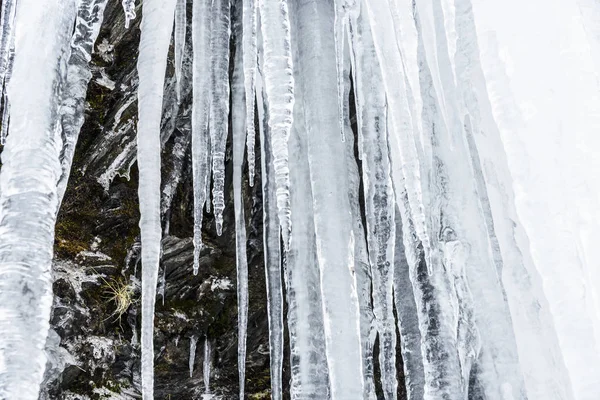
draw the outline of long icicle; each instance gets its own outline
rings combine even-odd
[[[393,275],[395,235],[394,215],[395,201],[391,178],[391,167],[388,155],[387,137],[386,104],[385,92],[379,89],[384,85],[378,65],[374,46],[369,27],[362,16],[357,19],[357,33],[359,37],[357,52],[357,61],[360,65],[361,73],[358,77],[360,92],[359,111],[362,115],[361,120],[363,125],[358,128],[362,133],[363,143],[363,176],[367,237],[373,281],[373,307],[380,345],[379,359],[383,392],[386,399],[397,399],[397,385],[395,359],[396,332],[393,310]]]
[[[253,187],[255,174],[255,91],[257,60],[257,18],[258,0],[243,0],[243,59],[246,111],[247,150],[249,177],[249,184]]]
[[[209,182],[209,149],[208,124],[210,81],[210,52],[210,14],[211,0],[194,0],[193,5],[192,25],[193,65],[193,98],[192,121],[192,162],[194,205],[194,232],[193,236],[194,250],[194,257],[193,268],[194,274],[198,274],[200,254],[202,247],[202,230],[203,210],[207,197]]]
[[[144,3],[138,64],[139,83],[138,94],[138,102],[139,112],[137,142],[139,176],[140,222],[142,253],[142,323],[141,336],[142,358],[141,362],[142,394],[144,400],[154,399],[154,353],[153,342],[154,312],[161,246],[160,182],[161,178],[161,153],[160,130],[163,96],[163,86],[167,63],[167,57],[172,34],[173,24],[164,21],[173,21],[175,9],[176,0],[146,0]]]
[[[5,0],[2,5],[0,25],[0,90],[2,98],[2,124],[0,134],[0,144],[4,144],[7,136],[10,110],[10,106],[7,88],[10,79],[14,55],[14,26],[17,0]]]
[[[104,13],[108,0],[82,0],[79,5],[79,9],[75,27],[75,31],[71,40],[71,53],[67,68],[67,79],[63,94],[62,104],[60,108],[63,140],[63,145],[61,156],[62,174],[58,184],[59,205],[66,190],[76,145],[80,131],[85,119],[84,111],[87,88],[92,76],[89,65],[94,45],[99,33],[104,17]]]
[[[269,133],[271,137],[277,196],[277,205],[284,247],[287,252],[291,238],[291,214],[289,190],[288,141],[293,119],[294,91],[294,83],[292,65],[290,24],[287,0],[260,0],[261,31],[262,31],[264,54],[264,64],[263,71],[268,109],[268,117]]]
[[[214,0],[212,5],[211,18],[211,76],[212,74],[209,119],[210,141],[212,166],[213,186],[213,205],[217,235],[221,236],[223,225],[223,212],[225,207],[224,194],[225,172],[225,154],[228,131],[229,99],[229,53],[230,31],[230,0]]]
[[[174,38],[175,60],[176,91],[177,101],[181,102],[181,88],[183,56],[185,45],[187,18],[186,12],[187,10],[187,0],[177,0],[175,12],[175,29]]]
[[[238,363],[239,393],[240,399],[244,400],[245,382],[246,342],[248,318],[248,269],[246,239],[246,231],[244,207],[244,200],[242,190],[242,177],[244,157],[245,131],[244,127],[245,121],[244,86],[241,47],[242,34],[239,15],[240,9],[236,9],[236,16],[233,28],[233,32],[236,43],[236,49],[234,61],[234,68],[232,78],[232,88],[231,113],[233,144],[233,181],[235,224],[236,252],[237,284],[238,312]]]
[[[345,156],[345,144],[341,142],[339,135],[338,100],[336,85],[335,58],[327,56],[333,53],[335,47],[332,26],[328,22],[334,19],[333,3],[316,0],[295,1],[294,18],[294,28],[298,33],[296,42],[299,56],[297,66],[299,71],[298,96],[302,96],[306,121],[307,147],[314,212],[313,217],[316,234],[317,252],[320,274],[326,345],[326,357],[329,369],[331,400],[352,399],[364,392],[360,330],[360,319],[355,270],[356,266],[352,211],[348,195],[349,189],[347,162]]]
[[[267,285],[267,303],[269,326],[271,394],[273,400],[280,400],[282,396],[283,337],[283,297],[281,269],[282,254],[281,254],[279,222],[277,217],[276,194],[274,163],[272,152],[272,139],[270,135],[270,126],[260,130],[263,207],[263,222],[265,269]],[[262,82],[260,81],[258,87],[262,90]],[[262,94],[257,94],[258,98],[262,100]]]
[[[302,98],[297,98],[294,107],[294,123],[289,143],[290,157],[290,194],[292,207],[295,211],[292,215],[292,222],[294,226],[294,238],[286,255],[285,274],[287,306],[287,323],[290,340],[290,366],[291,372],[290,395],[293,400],[316,399],[327,399],[329,391],[329,376],[326,358],[324,324],[322,310],[322,304],[313,216],[312,195],[310,187],[310,172],[308,167],[307,140],[305,133]]]
[[[0,174],[0,329],[0,399],[37,400],[47,359],[44,348],[48,334],[52,297],[51,265],[53,254],[54,230],[58,208],[57,183],[61,173],[59,154],[61,145],[59,117],[59,91],[64,81],[64,69],[60,67],[66,60],[76,14],[75,3],[71,1],[49,0],[42,3],[36,0],[20,0],[15,19],[15,31],[18,48],[15,54],[15,70],[9,86],[12,104],[11,115],[12,123],[2,155],[2,168]]]
[[[304,107],[301,96],[297,96],[294,103],[294,121],[289,141],[290,183],[290,196],[291,206],[294,211],[291,217],[294,228],[294,238],[287,253],[284,265],[285,289],[287,304],[287,326],[289,335],[291,380],[290,385],[290,396],[292,400],[317,399],[329,399],[329,373],[327,364],[323,312],[315,236],[314,213],[310,183],[310,170],[308,164],[306,127],[304,117]],[[294,44],[298,39],[298,31],[292,27],[291,37]],[[293,58],[298,59],[298,46],[293,46]],[[294,71],[295,79],[301,74],[297,67]],[[290,12],[296,11],[291,7]]]

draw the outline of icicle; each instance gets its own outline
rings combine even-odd
[[[211,95],[209,118],[210,140],[213,183],[213,205],[217,235],[222,235],[223,217],[223,211],[225,207],[224,194],[225,168],[225,150],[228,131],[229,99],[229,53],[230,31],[230,5],[229,0],[214,0],[212,5],[211,20],[211,68],[212,72]]]
[[[416,19],[419,36],[419,57],[422,94],[424,103],[423,114],[423,126],[428,135],[432,137],[432,150],[435,172],[431,174],[432,186],[433,231],[438,233],[439,249],[444,272],[450,280],[456,319],[452,334],[456,339],[462,381],[473,380],[480,386],[481,396],[492,398],[510,397],[521,398],[525,390],[522,373],[519,364],[513,327],[503,286],[499,278],[476,186],[476,177],[474,173],[464,135],[464,127],[458,105],[458,93],[455,86],[447,49],[446,36],[442,30],[444,23],[440,1],[419,3]],[[432,70],[437,70],[437,78],[433,76]],[[437,54],[435,58],[429,57],[433,53]]]
[[[364,382],[364,399],[375,399],[376,395],[374,376],[374,362],[373,353],[374,345],[377,334],[375,316],[373,310],[373,292],[372,271],[363,220],[362,206],[360,196],[360,177],[356,161],[354,143],[354,136],[349,119],[345,118],[343,122],[347,140],[345,142],[346,161],[349,179],[349,187],[348,196],[352,213],[354,242],[355,273],[360,314],[360,334],[362,353],[362,367]],[[344,89],[343,100],[344,115],[349,116],[350,81],[349,76],[349,49],[344,52],[343,69]],[[388,353],[393,356],[393,352]]]
[[[288,141],[293,119],[294,89],[290,36],[290,24],[287,0],[278,0],[270,1],[260,0],[261,29],[263,38],[264,60],[263,74],[268,108],[268,117],[269,133],[271,137],[274,169],[277,192],[277,202],[279,221],[281,226],[284,248],[287,252],[291,238],[291,215],[289,191]]]
[[[14,26],[17,0],[4,0],[2,4],[0,26],[0,85],[5,85],[5,77],[8,72],[9,74],[9,61],[11,48],[14,48]]]
[[[287,305],[287,325],[289,330],[291,375],[290,393],[293,400],[310,399],[327,399],[329,390],[329,376],[326,358],[324,326],[313,217],[312,197],[308,164],[307,147],[304,122],[304,112],[301,100],[294,103],[294,123],[289,143],[290,159],[290,200],[294,212],[291,217],[294,228],[294,238],[286,255],[285,274]]]
[[[64,65],[76,15],[75,3],[71,1],[49,0],[41,4],[36,0],[19,0],[15,20],[15,43],[19,44],[14,60],[14,70],[9,89],[11,100],[11,126],[2,155],[2,166],[0,174],[0,345],[0,399],[37,400],[47,359],[44,348],[48,334],[52,297],[51,263],[53,254],[54,230],[58,208],[57,183],[61,173],[59,154],[61,146],[59,118],[59,91],[64,81]]]
[[[195,276],[198,272],[200,255],[202,248],[202,228],[203,210],[205,203],[208,210],[209,204],[207,200],[210,185],[209,172],[209,146],[208,125],[210,82],[210,76],[207,72],[211,69],[210,60],[210,16],[211,0],[193,0],[192,29],[193,57],[193,99],[192,122],[192,160],[194,203],[194,256],[193,269]]]
[[[393,283],[395,305],[398,318],[398,328],[401,337],[400,341],[404,372],[404,382],[408,400],[419,400],[424,398],[424,390],[425,382],[423,358],[421,352],[421,334],[419,328],[418,312],[415,300],[415,292],[412,285],[410,271],[416,262],[413,248],[406,250],[405,243],[414,244],[403,235],[413,235],[409,227],[403,226],[400,210],[396,206],[395,213],[395,228],[396,236],[395,243]],[[411,257],[410,263],[407,254]]]
[[[190,337],[190,345],[189,360],[188,365],[189,363],[189,377],[192,378],[194,369],[196,350],[198,338],[195,334]]]
[[[10,103],[7,91],[4,88],[2,91],[2,113],[0,133],[0,146],[5,144],[9,129],[10,117]],[[8,75],[7,78],[8,80]]]
[[[163,86],[166,69],[168,52],[172,34],[173,24],[165,21],[173,21],[175,9],[176,0],[146,0],[144,4],[138,62],[139,85],[138,92],[138,106],[139,112],[137,142],[139,177],[140,223],[142,250],[142,324],[141,335],[142,357],[141,363],[142,393],[144,400],[153,399],[154,377],[154,358],[153,339],[154,313],[161,245],[160,187],[161,173],[161,150],[160,131],[162,112]]]
[[[338,106],[339,119],[341,130],[341,137],[342,141],[345,141],[345,135],[344,122],[349,116],[345,113],[344,106],[345,101],[344,98],[344,79],[343,75],[344,65],[344,49],[346,41],[346,30],[348,23],[348,17],[349,9],[352,8],[357,7],[356,0],[335,0],[334,3],[335,14],[334,25],[335,51],[337,78]]]
[[[182,134],[176,137],[175,140],[172,151],[172,163],[169,175],[162,191],[161,215],[166,216],[171,207],[173,198],[176,190],[181,180],[183,172],[184,164],[190,143],[191,137],[190,127],[187,123],[182,129],[181,127]],[[164,236],[168,235],[168,230],[165,226]],[[166,222],[168,224],[168,218]]]
[[[211,357],[212,359],[211,350],[211,344],[209,339],[205,336],[204,347],[203,374],[204,384],[205,387],[203,399],[208,399],[212,397],[210,388],[211,366]]]
[[[383,83],[369,27],[361,16],[357,20],[358,45],[355,50],[358,56],[356,64],[360,64],[361,75],[357,76],[360,93],[359,110],[363,125],[359,127],[363,140],[363,160],[362,164],[368,248],[373,280],[373,309],[375,316],[375,323],[379,336],[380,349],[379,356],[383,392],[386,399],[395,399],[397,395],[397,385],[395,360],[396,330],[393,309],[393,275],[395,236],[394,214],[395,202],[391,178],[391,166],[388,158],[386,104],[385,92],[381,90]]]
[[[245,115],[243,69],[243,59],[240,51],[242,36],[240,18],[235,18],[234,35],[236,42],[236,48],[232,81],[232,92],[231,109],[233,144],[233,183],[235,218],[236,252],[237,282],[238,310],[238,353],[239,393],[240,399],[244,400],[247,325],[248,321],[248,269],[246,245],[246,232],[243,194],[242,193],[242,173],[244,157],[245,131]],[[236,9],[237,14],[242,10]]]
[[[76,20],[75,31],[71,40],[71,53],[67,67],[67,81],[63,92],[60,112],[62,129],[63,145],[61,156],[62,173],[58,185],[59,204],[61,203],[67,186],[76,145],[85,118],[84,111],[87,88],[92,76],[89,65],[94,45],[99,33],[104,17],[104,13],[108,0],[82,0],[79,4],[78,16]]]
[[[512,180],[498,126],[494,120],[481,64],[471,0],[456,0],[456,16],[457,50],[455,59],[457,84],[463,98],[465,133],[477,185],[477,189],[493,251],[501,274],[512,317],[519,354],[529,398],[548,398],[567,399],[572,397],[568,373],[563,361],[558,340],[541,286],[541,282],[532,260],[527,252],[521,250],[517,238],[525,236],[516,212]],[[526,250],[530,243],[520,243]]]
[[[130,22],[136,18],[136,14],[135,10],[136,6],[135,4],[135,0],[122,0],[122,5],[124,10],[125,16],[125,28],[128,29],[130,25]]]
[[[400,187],[399,179],[404,176],[410,203],[411,211],[414,215],[415,228],[425,251],[429,273],[432,274],[431,249],[431,240],[428,232],[425,214],[426,202],[422,187],[421,167],[420,162],[423,158],[420,154],[416,141],[413,124],[411,117],[401,55],[395,35],[393,15],[387,2],[364,1],[363,17],[370,21],[373,40],[381,68],[384,85],[381,89],[385,90],[388,101],[389,112],[392,120],[393,134],[390,134],[390,156],[392,164],[392,178],[396,187]]]
[[[296,68],[300,71],[297,96],[302,97],[306,122],[307,149],[314,211],[313,218],[315,226],[318,262],[319,263],[326,343],[326,356],[329,369],[331,400],[355,398],[358,393],[364,393],[358,300],[355,273],[353,225],[352,210],[348,199],[349,185],[346,157],[337,156],[344,154],[346,145],[340,141],[338,133],[340,129],[337,108],[336,71],[335,58],[328,56],[335,51],[333,28],[328,22],[334,19],[333,3],[314,0],[308,0],[294,6],[294,27],[298,34],[294,44],[298,46],[299,59]]]
[[[246,120],[247,142],[248,169],[250,186],[253,186],[255,173],[255,90],[257,59],[257,12],[259,0],[243,0],[243,53],[244,75],[245,94],[246,102]]]
[[[265,267],[267,286],[267,306],[269,318],[270,369],[271,375],[271,395],[274,400],[280,400],[282,395],[283,334],[283,296],[281,270],[281,261],[282,257],[280,245],[280,234],[276,203],[277,201],[275,179],[276,175],[273,157],[273,147],[270,126],[261,121],[260,133],[263,206],[263,220]],[[257,94],[259,109],[265,106],[262,96],[262,82],[259,76],[257,84]],[[266,110],[258,113],[261,120],[267,114]]]
[[[9,97],[7,91],[7,87],[10,80],[14,58],[14,42],[15,36],[14,27],[16,7],[16,0],[5,0],[2,5],[2,13],[0,23],[0,87],[2,99],[2,124],[0,134],[0,144],[4,145],[8,132],[9,124],[10,106]]]
[[[183,56],[185,45],[186,32],[187,18],[186,14],[187,8],[187,0],[177,0],[177,3],[175,11],[175,32],[174,36],[175,60],[176,90],[177,101],[181,102],[181,88]]]

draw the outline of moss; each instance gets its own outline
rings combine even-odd
[[[265,390],[265,391],[257,393],[249,394],[248,397],[249,400],[256,400],[267,399],[271,399],[271,394],[269,390]]]
[[[261,370],[254,374],[252,370],[248,371],[247,382],[247,390],[249,394],[249,399],[266,399],[271,397],[270,394],[271,379],[270,378],[270,370],[268,367]]]

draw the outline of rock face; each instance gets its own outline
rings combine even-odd
[[[139,39],[139,17],[127,31],[120,2],[109,1],[91,65],[94,77],[88,88],[85,122],[76,151],[71,176],[56,228],[54,275],[54,304],[47,350],[49,360],[41,399],[140,399],[139,342],[140,277],[137,178],[135,159],[135,138],[137,119],[137,80],[136,63]],[[192,272],[193,199],[192,194],[189,123],[191,101],[190,58],[185,58],[181,103],[175,101],[172,52],[167,73],[163,119],[163,187],[164,237],[155,326],[155,399],[201,399],[206,390],[203,365],[210,364],[210,391],[216,398],[237,399],[237,317],[235,245],[230,156],[227,162],[224,225],[223,236],[216,236],[212,214],[205,212],[203,233],[206,246],[202,254],[200,273],[195,277]],[[247,220],[250,297],[246,392],[249,399],[270,398],[268,329],[263,254],[260,170],[253,188],[245,180],[243,186]],[[212,347],[209,363],[204,360],[206,342]]]

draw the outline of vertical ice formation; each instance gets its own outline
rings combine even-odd
[[[192,63],[193,75],[192,141],[192,165],[194,200],[194,259],[193,268],[194,274],[198,274],[200,253],[202,249],[202,226],[203,212],[205,201],[208,209],[207,195],[210,184],[209,150],[210,142],[208,130],[210,81],[210,43],[211,0],[193,0],[192,27],[193,59]]]
[[[260,0],[259,3],[264,56],[263,76],[266,96],[269,132],[271,138],[276,188],[278,214],[284,248],[288,250],[291,238],[291,215],[289,191],[288,140],[290,133],[293,119],[294,87],[289,13],[287,0],[280,0],[272,1]]]
[[[58,198],[60,204],[66,190],[76,145],[81,128],[84,122],[84,111],[87,88],[92,76],[89,66],[94,45],[99,33],[104,17],[104,13],[108,0],[80,0],[79,8],[75,26],[75,31],[71,40],[71,51],[68,63],[66,80],[62,95],[62,103],[60,109],[62,132],[63,147],[61,151],[61,157],[62,173],[58,185]]]
[[[551,316],[541,288],[539,277],[527,249],[526,237],[516,212],[510,174],[499,131],[493,115],[480,62],[478,45],[471,0],[456,0],[455,20],[457,37],[455,59],[457,85],[462,99],[465,132],[477,181],[477,189],[494,251],[500,253],[496,256],[502,264],[501,275],[511,312],[520,359],[529,398],[572,399],[570,384]],[[521,250],[518,239],[522,240],[525,252]]]
[[[212,170],[213,182],[213,205],[217,234],[221,236],[223,221],[223,211],[225,207],[224,193],[225,171],[225,150],[228,131],[229,97],[229,53],[230,31],[230,0],[214,0],[212,5],[211,18],[210,62],[211,66],[211,80],[209,122]]]
[[[164,233],[164,237],[169,234],[169,214],[175,192],[182,178],[184,165],[189,150],[191,138],[190,126],[187,122],[181,129],[182,133],[178,136],[175,139],[172,151],[172,163],[167,180],[164,184],[161,197],[161,215],[163,215],[165,220]]]
[[[361,346],[359,328],[359,312],[355,274],[353,224],[348,195],[347,167],[345,157],[335,156],[344,154],[345,146],[336,133],[340,131],[337,100],[335,59],[327,55],[334,53],[333,27],[332,23],[334,16],[333,3],[305,0],[298,2],[295,14],[294,26],[298,34],[298,76],[302,79],[298,84],[298,96],[302,98],[304,106],[308,160],[313,201],[313,217],[315,228],[318,261],[320,274],[326,345],[326,357],[329,370],[331,399],[352,398],[363,391]]]
[[[0,144],[4,145],[8,131],[10,106],[7,88],[11,76],[14,57],[14,26],[17,0],[7,0],[2,3],[0,25],[0,83],[2,106],[2,124],[0,134]]]
[[[246,105],[247,156],[248,158],[249,182],[250,186],[253,186],[255,173],[255,91],[257,60],[257,28],[258,2],[261,0],[243,0],[243,43],[242,47],[243,55],[244,81]]]
[[[409,101],[410,95],[405,79],[404,64],[398,41],[395,34],[395,24],[393,18],[395,7],[386,6],[386,2],[365,2],[363,4],[363,14],[370,22],[373,39],[383,77],[383,89],[386,93],[388,104],[388,110],[392,123],[392,132],[389,136],[390,154],[392,165],[392,180],[397,189],[401,186],[400,180],[404,176],[415,229],[424,248],[430,275],[432,273],[431,252],[431,235],[428,231],[425,211],[428,206],[427,197],[423,190],[423,183],[421,171],[422,166],[420,162],[423,158],[418,136],[414,134],[416,125],[412,119]]]
[[[431,3],[417,2],[417,15],[420,44],[425,65],[421,70],[424,128],[431,133],[433,154],[436,171],[431,183],[435,186],[433,212],[439,212],[439,217],[434,220],[434,231],[440,232],[438,236],[441,260],[446,269],[444,273],[448,276],[457,315],[457,350],[463,380],[475,380],[481,386],[481,395],[498,398],[510,396],[517,398],[526,397],[521,369],[519,364],[513,326],[504,289],[501,283],[491,237],[486,227],[476,183],[477,172],[469,161],[469,154],[465,137],[465,129],[460,117],[456,85],[451,70],[446,35],[441,30],[444,18],[440,1]],[[436,94],[426,99],[425,87],[433,88]],[[473,300],[484,298],[485,302]]]
[[[138,94],[138,102],[139,114],[137,140],[137,156],[139,172],[140,225],[142,252],[142,318],[141,341],[142,354],[141,367],[143,398],[149,400],[153,398],[154,376],[153,370],[154,360],[153,337],[154,311],[161,247],[161,217],[160,210],[161,150],[160,131],[163,103],[163,86],[166,70],[167,56],[174,24],[164,21],[173,21],[175,12],[176,0],[145,0],[142,20],[138,64],[139,83]]]
[[[523,229],[517,232],[516,238],[520,248],[529,254],[540,276],[575,399],[594,399],[600,392],[600,382],[594,372],[600,368],[600,269],[593,256],[600,226],[600,190],[596,172],[600,165],[594,152],[600,142],[597,132],[600,125],[597,53],[594,27],[588,24],[594,15],[587,1],[554,1],[547,3],[536,1],[529,3],[513,19],[503,8],[480,1],[473,1],[474,20],[478,36],[482,68],[494,118],[500,132],[511,177],[516,213]],[[532,30],[529,22],[536,17],[536,29]],[[517,2],[509,1],[506,6],[514,6]]]
[[[415,299],[415,291],[412,285],[411,267],[415,271],[416,258],[418,254],[413,250],[419,248],[414,236],[414,231],[406,214],[401,215],[400,208],[396,207],[394,215],[396,236],[394,255],[394,266],[393,279],[394,299],[397,315],[400,338],[401,351],[404,369],[404,384],[406,388],[407,398],[411,400],[424,398],[425,379],[423,365],[423,356],[421,352],[421,334],[419,323],[418,312]],[[402,221],[403,216],[406,220],[406,226]],[[412,257],[409,262],[408,256]]]
[[[307,154],[307,140],[305,131],[302,100],[298,99],[294,105],[294,124],[289,143],[290,159],[290,195],[291,205],[295,211],[291,217],[294,228],[294,238],[287,253],[284,268],[288,310],[287,314],[290,342],[291,385],[290,390],[291,398],[295,400],[318,398],[328,399],[329,388],[328,371],[325,353],[324,327],[318,265],[317,261],[312,200]]]
[[[186,13],[187,9],[187,0],[177,0],[175,12],[175,30],[174,37],[175,59],[176,92],[177,100],[179,103],[181,100],[181,89],[183,54],[185,47],[187,17]]]
[[[391,178],[391,169],[388,157],[387,134],[387,121],[385,92],[381,90],[382,80],[369,26],[364,23],[364,18],[358,17],[356,27],[359,42],[355,49],[361,72],[358,77],[357,112],[361,113],[361,121],[363,125],[357,128],[361,131],[363,155],[362,165],[369,263],[372,267],[373,299],[373,308],[380,346],[379,359],[383,392],[386,399],[395,399],[397,391],[396,368],[395,364],[396,356],[396,326],[393,311],[393,283],[395,236],[395,225],[394,216],[395,202]]]
[[[4,86],[6,74],[9,73],[9,61],[11,49],[13,45],[14,33],[15,35],[14,28],[16,7],[17,1],[15,0],[8,0],[3,2],[1,10],[0,31],[0,84]]]
[[[349,22],[349,12],[358,11],[359,4],[357,0],[334,0],[335,17],[334,22],[334,31],[335,51],[337,80],[338,100],[338,111],[341,130],[341,137],[344,142],[346,134],[344,127],[344,121],[349,117],[344,108],[345,98],[344,93],[346,89],[344,85],[344,78],[343,74],[344,66],[344,55],[346,40],[346,32]]]
[[[246,245],[246,228],[244,199],[242,193],[242,176],[244,157],[245,131],[245,105],[244,98],[245,92],[243,70],[243,58],[240,45],[242,40],[241,23],[239,16],[241,9],[236,7],[236,16],[233,28],[233,33],[237,47],[234,60],[234,67],[231,86],[232,86],[231,113],[233,144],[233,181],[235,224],[237,283],[238,313],[238,365],[240,389],[239,393],[240,399],[244,400],[245,382],[246,341],[248,318],[248,267]]]
[[[54,227],[58,208],[57,183],[61,174],[60,155],[61,144],[59,114],[60,98],[59,93],[65,78],[61,64],[66,62],[76,11],[75,1],[50,0],[41,4],[35,0],[19,0],[15,20],[15,42],[17,46],[14,62],[14,69],[9,89],[11,96],[11,127],[2,154],[2,166],[0,177],[0,398],[11,399],[36,400],[46,363],[46,356],[43,350],[48,333],[52,297],[51,262],[53,254]]]
[[[354,136],[349,118],[345,118],[341,121],[344,130],[345,156],[348,175],[348,197],[352,220],[353,249],[354,265],[353,270],[356,282],[356,290],[360,315],[359,320],[361,348],[364,393],[363,398],[370,399],[375,398],[374,363],[373,356],[374,346],[377,334],[373,310],[373,299],[372,270],[369,258],[365,224],[363,220],[363,209],[361,201],[361,178],[355,156]],[[349,52],[345,50],[343,55],[342,76],[344,93],[342,105],[343,115],[350,116],[350,65]],[[392,354],[388,353],[389,357],[394,358]]]
[[[193,375],[194,369],[197,344],[198,338],[195,334],[190,337],[190,347],[188,363],[189,365],[189,373],[190,379]]]
[[[267,286],[267,303],[269,322],[270,365],[271,381],[271,395],[273,399],[281,399],[282,393],[283,336],[283,301],[281,267],[282,259],[280,231],[277,213],[277,195],[276,190],[272,139],[270,133],[271,127],[263,125],[260,130],[263,207],[263,220],[265,267]],[[262,89],[262,81],[259,81],[258,89]],[[262,96],[257,97],[262,100]]]
[[[203,372],[203,377],[205,389],[204,392],[206,395],[210,395],[211,391],[210,388],[211,366],[211,360],[212,356],[211,351],[211,344],[209,339],[205,336],[204,347]]]
[[[137,0],[122,0],[122,4],[125,15],[125,28],[129,28],[131,21],[135,19],[136,17],[135,7],[136,9],[135,1]]]

